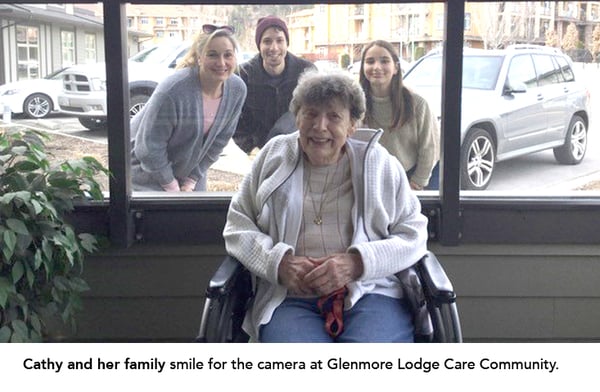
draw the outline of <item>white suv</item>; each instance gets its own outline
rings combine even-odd
[[[590,94],[584,83],[576,78],[570,58],[557,49],[533,45],[515,45],[502,50],[465,49],[463,55],[463,79],[461,125],[461,189],[482,190],[489,185],[496,162],[547,149],[553,149],[555,158],[559,163],[573,165],[582,162],[587,148]],[[442,52],[434,52],[420,59],[404,76],[405,84],[427,99],[434,111],[440,112],[441,96]]]
[[[95,64],[77,65],[69,68],[63,75],[63,90],[58,96],[58,102],[61,112],[77,117],[82,125],[91,130],[105,129],[107,112],[106,105],[106,76],[104,62]],[[169,43],[153,47],[137,54],[129,59],[128,64],[130,104],[130,116],[136,114],[146,103],[160,81],[173,72],[177,63],[187,52],[190,46],[189,42]]]

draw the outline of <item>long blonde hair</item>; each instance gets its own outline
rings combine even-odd
[[[207,46],[214,38],[221,37],[225,37],[229,39],[235,49],[236,55],[239,51],[239,46],[236,39],[231,32],[225,29],[217,29],[209,34],[202,32],[197,34],[189,50],[181,61],[176,65],[176,69],[194,67],[198,65],[198,60],[205,54]]]

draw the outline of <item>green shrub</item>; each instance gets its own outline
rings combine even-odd
[[[75,328],[75,313],[81,309],[81,293],[89,289],[88,285],[81,277],[84,255],[96,251],[98,243],[96,237],[87,233],[77,234],[64,217],[74,208],[74,202],[78,200],[102,200],[103,194],[93,175],[109,172],[95,159],[90,157],[64,162],[52,168],[43,142],[49,138],[42,133],[28,130],[0,130],[0,338],[0,342],[27,342],[44,340],[46,329],[44,320],[58,315],[66,325]]]

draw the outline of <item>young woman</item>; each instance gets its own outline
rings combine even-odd
[[[379,142],[399,160],[407,172],[411,187],[415,190],[428,189],[437,189],[439,180],[438,169],[440,134],[437,122],[425,99],[406,88],[403,84],[399,58],[393,46],[387,41],[377,40],[368,44],[363,50],[359,80],[367,98],[367,108],[364,123],[367,127],[385,130]]]
[[[137,191],[205,191],[207,186],[207,170],[216,161],[235,131],[246,95],[246,86],[235,73],[237,66],[236,53],[238,46],[233,34],[233,28],[229,26],[204,25],[202,33],[198,36],[176,72],[161,82],[142,111],[133,118],[131,123],[132,139],[132,173],[133,189]]]

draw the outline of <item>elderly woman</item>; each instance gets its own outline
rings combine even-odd
[[[141,112],[134,116],[131,122],[132,138],[132,180],[134,191],[167,191],[171,192],[206,191],[208,168],[216,161],[235,131],[246,96],[246,85],[234,72],[237,68],[236,54],[238,47],[231,26],[218,26],[207,24],[195,40],[176,72],[161,82]]]
[[[365,96],[359,84],[349,74],[319,71],[304,74],[294,92],[290,107],[296,118],[297,132],[272,139],[258,154],[238,193],[232,199],[224,232],[227,252],[241,261],[256,278],[256,296],[244,322],[244,328],[252,340],[264,342],[405,342],[413,340],[412,316],[402,296],[402,289],[394,274],[411,266],[426,252],[427,220],[420,212],[420,203],[411,190],[403,167],[377,142],[381,131],[356,129],[365,111]]]

